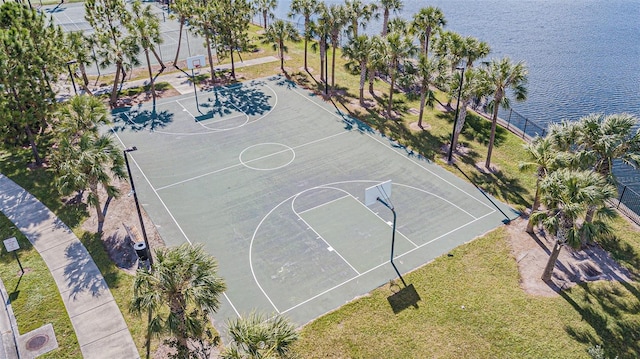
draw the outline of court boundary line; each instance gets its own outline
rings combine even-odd
[[[330,288],[320,293],[281,312],[278,314],[284,314],[299,307],[328,293],[346,284],[379,268],[391,262],[386,260],[386,262],[368,270],[357,276],[349,279]],[[436,241],[449,234],[459,230],[496,212],[494,209],[493,211],[483,216],[473,220],[448,232],[429,241],[401,255],[395,256],[394,258],[399,258],[407,254],[420,249],[421,248]],[[426,261],[421,267],[429,263]]]
[[[172,220],[191,247],[193,247],[193,244],[188,237],[174,216],[153,186],[150,182],[148,178],[133,156],[130,156],[137,169],[138,169],[145,180],[164,208],[167,212]],[[227,295],[226,296],[226,290],[223,294],[232,307],[238,316],[241,318],[233,303]],[[126,148],[123,141],[113,129],[111,126],[111,131],[116,137],[123,147]],[[155,225],[152,220],[152,225],[155,226]]]
[[[347,191],[340,188],[335,187],[331,186],[322,186],[322,188],[331,189],[348,194],[345,196],[338,199],[341,199],[345,197],[350,197],[360,204],[364,207],[386,225],[391,226],[388,221],[383,218],[377,213],[367,206],[361,201],[360,201],[358,197]],[[403,233],[396,229],[396,232],[399,234],[416,248],[417,246],[409,237],[403,234]],[[304,190],[306,191],[299,192],[299,194],[303,193],[308,191]],[[333,200],[332,203],[337,200]]]
[[[379,181],[371,180],[349,180],[345,181],[340,181],[312,187],[291,196],[285,199],[272,208],[267,214],[265,214],[256,227],[251,239],[249,249],[249,263],[251,272],[255,283],[268,301],[279,314],[283,314],[290,310],[306,303],[337,288],[390,262],[389,260],[382,263],[335,286],[324,291],[319,294],[300,303],[284,311],[280,311],[266,292],[258,280],[253,267],[253,245],[257,232],[268,217],[278,208],[288,201],[298,196],[302,193],[315,189],[327,188],[338,184],[361,183],[379,183]],[[414,248],[394,257],[395,258],[400,258],[440,239],[471,224],[476,222],[496,212],[496,210],[488,207],[491,211],[479,217],[470,216],[473,218],[470,221],[436,237]],[[363,203],[356,198],[349,193],[349,195],[355,198],[358,202]],[[382,219],[379,215],[374,212],[375,215]],[[403,184],[395,184],[403,187]],[[310,227],[306,221],[304,224]],[[409,238],[403,235],[404,238]]]
[[[492,208],[491,207],[464,190],[453,184],[439,175],[435,173],[427,168],[414,161],[410,158],[401,154],[389,147],[369,133],[365,133],[367,136],[372,138],[378,142],[382,144],[388,149],[397,154],[400,155],[416,165],[417,165],[449,185],[477,201],[488,208]],[[352,118],[347,115],[344,115],[340,110],[336,109],[342,116],[340,116],[314,101],[308,96],[301,93],[295,88],[292,90],[300,96],[312,103],[318,107],[329,113],[333,116],[339,118],[343,120],[343,116],[346,116]],[[382,136],[384,136],[376,130],[374,131]]]

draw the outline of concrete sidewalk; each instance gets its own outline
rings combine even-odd
[[[165,72],[156,78],[155,83],[167,82],[181,94],[193,93],[194,89],[191,80],[191,70],[183,69],[183,71],[178,70],[171,65],[167,65]],[[235,62],[235,69],[244,67],[279,61],[279,59],[273,56],[266,56],[258,58],[244,61],[239,61]],[[69,81],[59,89],[58,94],[59,100],[66,100],[75,93]],[[149,81],[148,77],[141,80],[125,81],[122,86],[123,91],[125,89],[147,85]],[[111,92],[112,86],[94,87],[90,85],[90,89],[94,94],[107,93]],[[194,71],[195,75],[205,74],[209,74],[209,67],[203,67]],[[231,68],[231,64],[223,64],[214,67],[216,71],[225,69],[227,70]],[[81,88],[76,84],[79,93],[82,93]],[[202,86],[200,86],[199,90],[202,90]]]
[[[56,283],[73,326],[84,358],[113,358],[134,359],[140,357],[122,314],[97,266],[83,245],[71,230],[54,215],[50,210],[34,197],[7,177],[0,173],[0,209],[30,241],[46,263]]]

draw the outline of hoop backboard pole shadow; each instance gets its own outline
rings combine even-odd
[[[407,285],[401,274],[394,263],[394,251],[395,243],[396,223],[397,215],[393,205],[392,205],[390,200],[391,192],[391,180],[390,180],[365,189],[365,205],[369,206],[376,202],[379,202],[392,211],[393,217],[390,262],[395,271],[405,287],[407,287]]]

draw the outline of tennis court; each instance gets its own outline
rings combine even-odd
[[[512,218],[517,216],[514,210],[494,200],[499,209],[474,187],[368,127],[341,114],[330,104],[281,77],[272,77],[208,91],[158,101],[155,108],[146,105],[116,112],[113,130],[125,147],[138,146],[130,158],[140,200],[169,247],[186,242],[201,244],[219,260],[219,273],[225,278],[228,288],[215,319],[219,328],[224,327],[224,319],[256,310],[287,315],[296,323],[303,324],[397,277],[389,261],[393,215],[383,204],[377,202],[370,206],[364,204],[365,189],[392,180],[390,202],[397,213],[397,229],[395,241],[395,265],[405,273],[502,224],[506,214]],[[428,296],[428,288],[417,288],[418,293]]]

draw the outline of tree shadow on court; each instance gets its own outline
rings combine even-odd
[[[149,130],[151,131],[166,127],[169,123],[173,122],[174,114],[165,110],[160,112],[156,111],[154,105],[152,110],[143,109],[140,105],[138,108],[122,108],[114,109],[112,112],[114,123],[113,130],[117,132],[128,130],[139,132],[137,131]]]
[[[265,114],[273,108],[273,105],[268,102],[272,97],[253,86],[260,83],[254,81],[248,86],[242,84],[240,85],[217,86],[211,90],[213,96],[212,107],[204,107],[210,110],[212,115],[215,114],[223,115],[238,111],[250,116],[261,115]]]

